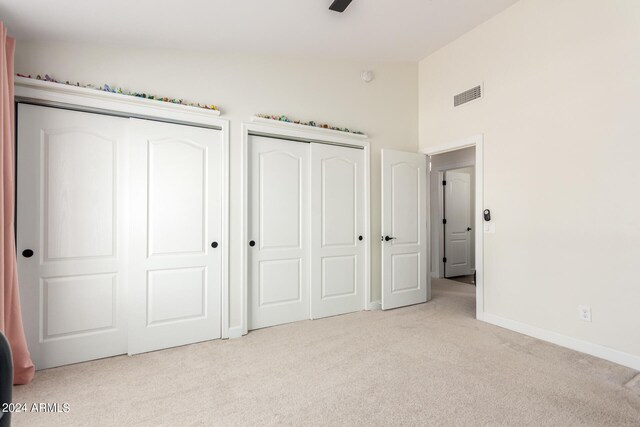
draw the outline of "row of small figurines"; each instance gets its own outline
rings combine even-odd
[[[20,77],[30,78],[39,80],[97,90],[106,92],[115,93],[141,98],[183,105],[211,110],[219,111],[218,106],[211,104],[203,104],[186,102],[182,99],[171,98],[137,92],[130,92],[117,87],[112,87],[107,84],[101,86],[97,86],[90,84],[71,83],[70,81],[58,81],[46,73],[43,78],[40,74],[35,77],[30,75],[16,74]],[[363,135],[363,132],[333,126],[323,123],[318,123],[314,121],[304,121],[291,119],[284,115],[277,115],[257,114],[256,116],[262,118],[283,122],[292,123],[307,126],[320,128],[355,134]]]
[[[307,126],[320,128],[333,130],[343,132],[361,135],[364,135],[364,133],[359,131],[354,131],[347,128],[343,128],[337,127],[322,123],[318,123],[314,121],[304,121],[291,119],[284,115],[277,115],[257,114],[256,117],[268,119],[283,122],[297,124]]]
[[[39,75],[33,77],[30,75],[17,74],[16,76],[30,78],[56,83],[97,90],[106,92],[122,94],[124,95],[170,103],[183,105],[211,110],[219,111],[218,106],[211,104],[203,104],[186,102],[185,100],[165,97],[149,94],[137,92],[130,92],[117,87],[112,87],[107,84],[101,86],[97,86],[90,84],[80,84],[79,82],[73,83],[69,81],[60,81],[53,78],[47,74],[43,77]]]

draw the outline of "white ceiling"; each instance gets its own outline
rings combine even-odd
[[[0,17],[9,29],[10,34],[19,40],[52,40],[143,47],[189,49],[222,52],[256,53],[304,56],[315,55],[324,57],[360,60],[383,60],[418,61],[505,9],[518,0],[354,0],[343,15],[327,9],[333,0],[29,0],[0,0]]]

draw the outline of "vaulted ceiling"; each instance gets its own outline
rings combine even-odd
[[[186,49],[220,52],[253,53],[304,56],[312,55],[330,58],[391,61],[418,61],[510,6],[518,0],[354,0],[343,14],[328,10],[332,0],[48,0],[0,0],[0,17],[18,40],[42,40],[92,43],[139,47]]]

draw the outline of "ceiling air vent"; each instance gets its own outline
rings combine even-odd
[[[480,85],[477,86],[454,96],[454,107],[456,107],[474,100],[479,98],[482,96],[481,87]]]

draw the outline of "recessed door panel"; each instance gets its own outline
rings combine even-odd
[[[205,147],[188,140],[170,139],[149,140],[148,150],[149,154],[148,181],[149,189],[149,239],[150,255],[203,253],[205,247],[206,207],[207,151]]]
[[[301,244],[302,200],[301,176],[303,172],[301,158],[286,151],[272,151],[259,154],[259,199],[260,231],[259,242],[261,249],[299,249]]]
[[[248,246],[248,282],[249,300],[248,329],[255,329],[309,318],[308,249],[309,179],[309,144],[256,136],[251,136],[248,143],[249,207],[248,239],[255,244]]]
[[[117,276],[113,273],[94,275],[83,275],[64,277],[46,278],[42,279],[42,337],[43,341],[60,338],[68,338],[74,335],[92,333],[108,330],[117,327],[116,314],[117,298]]]
[[[382,150],[382,308],[387,309],[425,302],[427,298],[427,293],[429,276],[427,270],[427,206],[428,202],[427,169],[427,155],[390,150]]]
[[[366,232],[364,209],[365,185],[364,159],[365,150],[329,145],[312,143],[311,148],[311,263],[311,316],[315,319],[364,309],[365,258]]]
[[[147,299],[148,314],[147,326],[159,325],[170,322],[184,322],[203,318],[206,314],[207,300],[206,296],[207,288],[207,280],[205,267],[149,271],[147,283]],[[176,283],[181,284],[176,287]]]
[[[391,292],[392,294],[409,290],[416,290],[420,288],[420,253],[410,253],[408,254],[400,254],[392,255],[392,260],[391,264],[392,272],[392,287]]]
[[[127,119],[39,106],[20,104],[18,108],[17,229],[18,268],[23,318],[30,353],[37,368],[41,369],[125,353],[127,346],[126,314],[124,306],[126,261],[123,257],[125,236],[123,195],[126,187],[124,180],[124,145]],[[27,248],[33,252],[32,256],[22,255]]]
[[[57,260],[113,256],[116,242],[115,234],[116,204],[116,147],[117,141],[95,131],[71,127],[72,128],[45,129],[42,133],[42,149],[44,153],[43,170],[41,171],[45,212],[42,214],[46,221],[44,235],[47,260]]]
[[[418,220],[421,214],[419,203],[420,202],[419,191],[425,191],[420,186],[420,173],[425,171],[417,167],[412,163],[404,162],[391,165],[391,187],[394,191],[391,195],[391,234],[396,237],[391,243],[392,245],[407,244],[418,244],[420,236],[420,225]]]
[[[357,291],[357,257],[353,255],[346,256],[324,257],[322,259],[321,281],[322,287],[322,299],[356,295]]]
[[[303,283],[301,273],[301,259],[292,259],[290,260],[282,260],[264,261],[260,263],[259,280],[260,280],[259,293],[260,306],[264,306],[276,304],[281,305],[292,303],[299,303],[301,299]]]
[[[222,247],[228,242],[222,241],[223,149],[221,132],[216,130],[143,120],[131,119],[129,127],[130,163],[131,242],[130,249],[129,298],[131,317],[129,323],[129,353],[133,354],[218,338],[221,334]]]
[[[357,163],[349,159],[339,157],[321,158],[321,179],[320,177],[322,203],[321,210],[323,216],[322,221],[322,247],[349,245],[354,247],[356,240],[356,222],[358,218],[356,214],[357,207],[357,193],[363,189],[356,188],[360,183],[357,167]],[[342,151],[341,149],[332,147],[332,151]],[[318,155],[316,149],[313,154]]]

